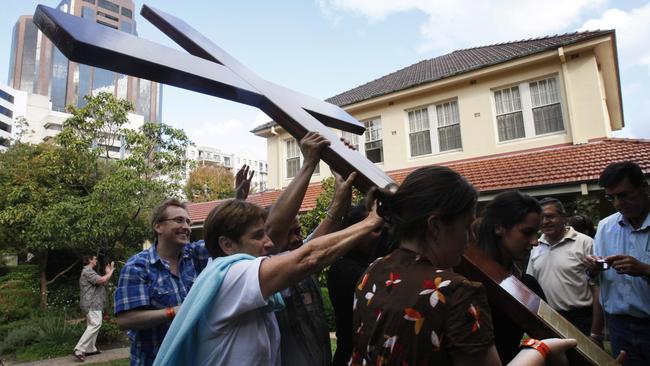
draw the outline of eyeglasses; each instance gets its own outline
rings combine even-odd
[[[158,222],[173,221],[178,224],[180,224],[187,223],[188,227],[192,225],[192,221],[188,218],[187,218],[179,216],[178,217],[163,219],[162,219]]]
[[[612,194],[605,194],[605,199],[610,202],[614,202],[616,198],[620,201],[625,201],[623,200],[629,201],[633,193],[632,191],[625,191],[623,192]]]

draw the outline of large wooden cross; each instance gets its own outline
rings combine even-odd
[[[345,177],[354,171],[359,172],[354,184],[364,191],[373,186],[386,187],[394,182],[390,177],[361,154],[346,147],[329,127],[360,134],[365,132],[364,126],[338,106],[307,96],[263,79],[247,68],[233,57],[179,18],[144,5],[141,14],[189,53],[184,53],[102,25],[38,4],[34,17],[34,23],[56,46],[69,60],[226,99],[257,107],[263,111],[299,141],[309,131],[317,131],[332,143],[321,155],[324,161]]]
[[[183,21],[173,16],[143,5],[142,15],[186,50],[188,54],[59,11],[39,4],[34,16],[34,22],[45,35],[72,61],[94,66],[258,107],[297,139],[301,139],[308,131],[317,131],[330,140],[332,144],[321,154],[324,161],[345,176],[354,171],[359,172],[355,185],[364,190],[374,186],[385,187],[393,183],[392,179],[362,155],[345,147],[329,127],[360,134],[364,132],[364,126],[337,106],[307,96],[262,79]],[[463,265],[458,268],[467,278],[483,282],[492,301],[506,308],[513,321],[530,334],[540,337],[576,337],[579,343],[578,349],[568,352],[573,365],[615,365],[615,361],[592,343],[567,321],[552,310],[516,279],[508,275],[502,267],[480,252],[469,250],[465,255]]]

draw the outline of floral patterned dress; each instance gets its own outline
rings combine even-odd
[[[452,365],[451,354],[465,354],[484,350],[492,345],[494,341],[490,311],[484,289],[480,283],[472,282],[453,272],[436,269],[427,259],[407,249],[401,248],[387,256],[376,260],[362,277],[355,290],[354,303],[354,348],[349,365],[393,365],[406,366],[429,365]]]

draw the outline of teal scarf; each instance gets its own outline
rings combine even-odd
[[[228,256],[216,258],[205,268],[197,278],[168,330],[154,362],[154,366],[165,365],[194,365],[197,350],[199,321],[203,315],[208,314],[214,301],[218,299],[217,295],[225,276],[231,265],[241,260],[254,260],[255,257],[245,254],[237,254]],[[280,293],[276,293],[268,299],[267,311],[278,311],[285,307]]]

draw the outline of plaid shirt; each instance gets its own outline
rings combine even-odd
[[[168,262],[160,257],[156,250],[157,242],[150,248],[139,253],[129,259],[121,271],[119,281],[115,293],[115,314],[135,309],[161,309],[172,306],[180,305],[187,295],[198,274],[204,269],[208,262],[209,254],[202,241],[190,243],[183,247],[178,265],[179,277],[171,274]],[[146,330],[128,330],[128,336],[131,342],[131,365],[152,365],[158,350],[169,327],[170,323],[166,323]]]

